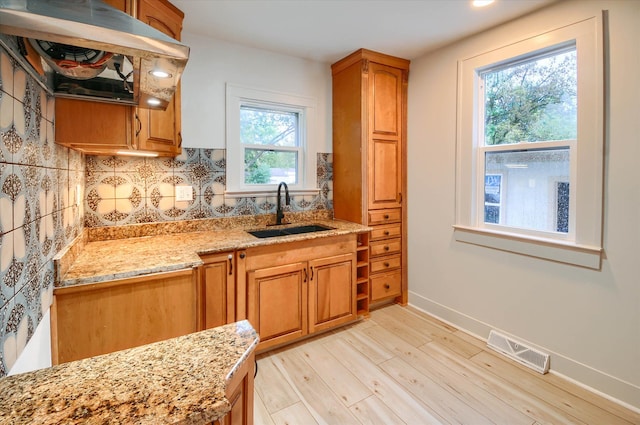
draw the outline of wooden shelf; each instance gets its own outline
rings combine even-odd
[[[358,244],[356,252],[357,258],[356,273],[357,297],[356,295],[357,305],[357,312],[358,316],[369,317],[369,301],[370,297],[369,272],[369,233],[358,234]]]

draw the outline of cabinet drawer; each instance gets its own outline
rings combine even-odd
[[[370,253],[372,257],[397,253],[400,253],[402,245],[401,242],[401,238],[394,238],[370,243]]]
[[[371,278],[371,300],[374,301],[390,297],[393,297],[401,295],[401,271],[399,270],[394,272],[373,276]]]
[[[375,273],[380,272],[393,270],[401,267],[401,255],[394,255],[396,256],[383,257],[371,261],[371,273]]]
[[[376,226],[371,232],[371,240],[377,240],[389,238],[400,237],[402,232],[401,229],[401,223],[386,225],[380,226]]]
[[[369,225],[384,224],[389,223],[400,222],[402,218],[402,211],[400,208],[394,209],[369,210]]]

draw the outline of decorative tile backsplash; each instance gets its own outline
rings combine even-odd
[[[52,258],[82,231],[83,203],[77,203],[79,193],[83,193],[85,169],[83,155],[53,143],[54,101],[20,66],[4,49],[0,48],[0,340],[0,377],[6,375],[24,348],[52,301],[53,275]]]
[[[100,156],[86,156],[86,188],[85,227],[94,227],[183,220],[263,214],[275,214],[277,200],[275,196],[232,198],[225,197],[225,175],[226,171],[225,150],[199,149],[186,148],[181,155],[175,158],[151,158]],[[322,153],[317,156],[317,175],[320,192],[312,196],[292,196],[289,211],[299,212],[313,210],[332,210],[332,154]],[[187,185],[192,187],[192,201],[177,201],[175,195],[175,185]]]

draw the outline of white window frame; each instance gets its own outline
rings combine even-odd
[[[299,147],[294,149],[286,148],[277,149],[299,152],[297,184],[288,184],[290,194],[307,195],[318,194],[317,181],[317,140],[315,128],[316,122],[316,99],[312,98],[285,93],[247,87],[234,84],[226,84],[226,187],[225,196],[230,197],[262,196],[276,192],[278,184],[244,184],[244,148],[248,146],[242,144],[240,138],[240,109],[242,105],[267,108],[298,113],[298,129]]]
[[[602,253],[603,158],[604,140],[604,77],[602,17],[598,16],[575,23],[462,60],[458,61],[458,97],[456,175],[456,222],[453,227],[455,240],[526,255],[600,270]],[[576,45],[578,74],[578,116],[577,141],[563,141],[558,145],[569,146],[571,159],[570,168],[571,179],[570,234],[545,233],[484,224],[484,201],[484,174],[484,148],[480,145],[482,125],[478,109],[483,107],[479,93],[480,73],[489,67],[537,55],[572,43]],[[554,142],[536,142],[531,148],[553,147]],[[497,149],[513,150],[518,148],[510,144]]]

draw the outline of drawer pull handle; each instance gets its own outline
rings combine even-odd
[[[386,236],[389,236],[390,234],[390,233],[388,230],[384,232],[385,237]]]
[[[389,219],[389,215],[387,214],[385,214],[384,217],[384,219]]]
[[[135,132],[135,136],[136,138],[138,137],[140,133],[142,128],[142,124],[140,118],[139,119],[137,112],[135,115],[136,124],[137,122],[138,126],[138,127]]]
[[[384,262],[384,266],[388,268],[390,265],[390,263],[388,262]]]
[[[388,290],[389,288],[390,290],[390,286],[387,282],[385,285],[384,283],[384,288]]]

